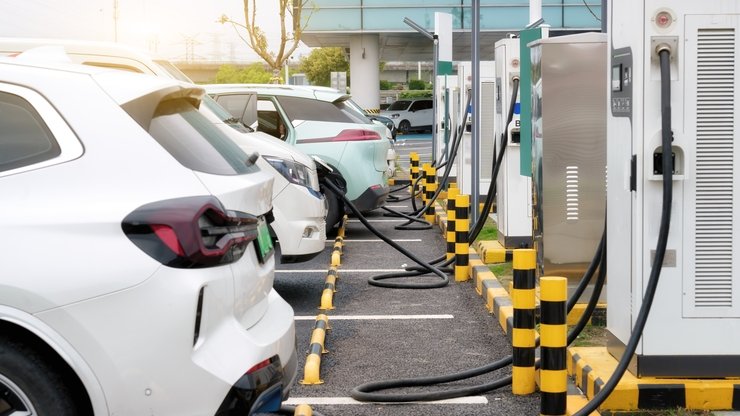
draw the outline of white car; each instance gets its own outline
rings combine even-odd
[[[374,210],[384,205],[390,190],[388,180],[394,173],[395,153],[391,132],[381,123],[374,123],[350,104],[350,96],[327,88],[274,85],[246,84],[212,84],[204,86],[212,97],[242,123],[281,139],[306,153],[318,156],[337,172],[337,186],[346,188],[346,197],[362,212]],[[338,223],[344,213],[343,202],[337,197],[326,191],[329,207],[326,226],[331,227]],[[250,109],[256,108],[256,113]]]
[[[390,118],[395,124],[400,133],[405,134],[412,131],[425,130],[431,130],[433,122],[433,100],[430,98],[419,98],[415,99],[402,99],[394,102],[385,110],[380,112],[381,115]]]
[[[207,415],[274,411],[287,395],[297,371],[293,309],[272,289],[275,259],[265,223],[270,220],[272,176],[259,169],[248,155],[196,110],[204,91],[194,85],[155,77],[76,65],[43,66],[6,58],[0,60],[0,253],[0,414],[72,416],[79,415]]]
[[[319,187],[317,170],[314,160],[304,153],[267,134],[245,130],[241,132],[232,131],[227,133],[248,155],[256,151],[262,156],[256,163],[261,169],[274,175],[273,202],[275,221],[269,225],[279,245],[281,263],[307,261],[325,250],[327,203]],[[65,59],[86,65],[112,68],[176,79],[191,83],[191,80],[166,60],[155,60],[146,53],[119,44],[57,39],[30,39],[0,38],[0,54],[19,54],[22,59],[48,60],[52,58]],[[200,109],[208,118],[218,123],[222,123],[224,111],[210,97],[204,97],[204,105]]]

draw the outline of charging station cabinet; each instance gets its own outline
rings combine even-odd
[[[509,126],[504,126],[507,120],[514,81],[519,75],[519,50],[520,46],[518,38],[506,38],[495,43],[495,71],[496,75],[495,92],[495,111],[494,134],[497,152],[501,151],[500,141],[502,134],[507,131],[507,144],[496,182],[497,192],[496,200],[497,210],[498,241],[506,248],[532,247],[532,200],[531,177],[520,175],[519,104],[519,94],[517,94],[513,118]]]
[[[452,149],[454,135],[458,125],[459,117],[458,113],[460,106],[460,91],[457,76],[451,75],[442,75],[437,77],[434,94],[436,114],[436,152],[434,160],[441,161],[447,161]],[[452,162],[450,179],[454,179],[457,171],[454,159]],[[441,178],[445,169],[438,169],[437,174]]]
[[[491,61],[480,61],[480,145],[479,164],[480,168],[479,177],[479,195],[487,195],[492,176],[495,126],[495,63]],[[472,127],[471,122],[472,118],[469,114],[466,119],[460,146],[456,160],[457,184],[462,193],[470,195],[472,186],[471,169],[472,160],[471,154]],[[465,114],[467,101],[472,85],[472,68],[470,62],[459,62],[458,67],[458,74],[459,90],[464,92],[460,100],[459,110],[461,114]]]
[[[666,44],[671,50],[671,95],[674,167],[672,215],[666,253],[652,308],[630,368],[636,376],[677,377],[739,377],[740,372],[740,252],[737,240],[740,236],[740,187],[738,158],[740,71],[740,43],[740,3],[736,1],[694,1],[621,0],[609,2],[607,157],[608,265],[607,310],[608,351],[619,359],[631,335],[649,277],[659,233],[662,201],[661,142],[661,100],[660,67],[656,47]]]
[[[532,67],[532,168],[534,220],[533,229],[534,243],[538,258],[538,271],[540,276],[562,276],[568,278],[570,288],[576,286],[586,271],[599,244],[605,223],[606,203],[606,77],[607,70],[606,34],[591,32],[541,39],[529,44]]]

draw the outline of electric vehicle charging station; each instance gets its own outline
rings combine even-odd
[[[606,79],[607,71],[606,34],[590,32],[579,34],[540,39],[529,44],[533,75],[532,114],[533,121],[532,154],[534,224],[533,229],[539,276],[562,276],[568,278],[571,289],[579,281],[586,271],[603,232],[606,200]]]
[[[620,359],[632,333],[651,271],[661,217],[662,173],[660,60],[656,51],[666,49],[670,51],[670,89],[672,118],[673,200],[667,247],[650,314],[629,368],[636,376],[679,377],[740,377],[740,282],[738,266],[740,255],[735,245],[740,225],[737,220],[739,191],[735,174],[739,168],[735,139],[740,133],[737,121],[739,65],[737,34],[740,30],[740,3],[733,1],[702,2],[678,0],[669,3],[653,0],[622,0],[609,2],[609,81],[607,131],[608,285],[608,352]]]
[[[511,98],[515,78],[519,78],[519,53],[520,47],[518,38],[508,38],[497,41],[495,45],[495,72],[496,76],[495,91],[495,111],[494,136],[497,143],[496,147],[500,152],[500,142],[502,134],[507,133],[507,144],[496,183],[497,191],[496,200],[497,210],[498,241],[505,247],[509,248],[532,247],[532,200],[531,177],[520,175],[520,153],[519,126],[520,120],[518,106],[519,99],[518,94],[513,119],[509,126],[504,126]]]
[[[480,140],[479,169],[479,195],[487,195],[492,176],[492,166],[494,162],[495,122],[495,100],[496,66],[494,61],[480,61],[480,68]],[[471,194],[472,185],[471,170],[471,146],[472,134],[471,117],[469,113],[466,118],[462,136],[462,142],[456,160],[456,178],[458,186],[463,194]],[[458,62],[457,77],[460,91],[466,94],[470,91],[472,84],[471,78],[472,66],[470,62]],[[464,108],[468,99],[460,99],[458,107],[460,114],[465,114],[468,109]]]
[[[458,126],[458,122],[461,96],[457,76],[451,75],[439,75],[437,78],[434,88],[436,119],[436,143],[434,159],[439,162],[448,160],[451,152],[452,138]],[[457,172],[454,159],[450,168],[453,172]],[[438,176],[442,177],[444,170],[438,169]]]

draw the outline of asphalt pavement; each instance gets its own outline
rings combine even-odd
[[[368,277],[414,264],[411,260],[380,240],[351,216],[346,228],[344,249],[334,301],[335,309],[327,312],[331,329],[327,334],[325,344],[330,353],[322,355],[321,374],[324,384],[307,386],[297,384],[293,386],[288,404],[309,403],[314,410],[326,415],[539,415],[539,396],[535,394],[526,397],[514,396],[509,386],[476,396],[441,402],[392,404],[358,403],[350,398],[350,391],[358,385],[372,381],[447,374],[480,366],[510,355],[511,346],[497,322],[486,310],[471,282],[457,283],[453,281],[444,288],[420,290],[379,288],[368,284]],[[296,317],[297,345],[299,352],[299,379],[303,378],[305,358],[318,309],[330,260],[333,237],[330,237],[325,251],[310,262],[277,266],[275,288],[294,308]],[[427,261],[444,254],[444,240],[438,227],[423,231],[400,231],[393,228],[403,221],[385,216],[378,209],[368,215],[372,225],[407,249]],[[510,366],[490,374],[441,386],[389,391],[394,393],[425,391],[481,384],[510,375]],[[420,152],[426,147],[432,148],[428,141],[401,141],[396,147],[402,163],[407,164],[409,150]],[[411,211],[410,201],[389,202],[387,206],[400,211]],[[439,279],[435,274],[405,280],[412,281],[435,281]],[[398,196],[408,196],[406,190]]]

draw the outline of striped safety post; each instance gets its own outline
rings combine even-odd
[[[410,177],[412,186],[410,189],[412,196],[415,192],[414,185],[419,177],[420,173],[419,156],[417,152],[410,152],[409,156],[410,160]]]
[[[421,190],[420,195],[421,193],[421,200],[423,205],[426,205],[427,201],[427,193],[426,191],[428,180],[427,174],[428,170],[431,166],[428,162],[422,165],[421,173],[420,171],[421,177],[420,184]]]
[[[567,369],[566,364],[567,330],[566,318],[567,312],[567,279],[563,277],[540,277],[540,309],[541,313],[540,326],[540,352],[541,358],[540,381],[541,401],[540,414],[547,416],[566,416],[567,396]]]
[[[447,193],[447,214],[446,237],[446,256],[447,260],[451,259],[455,256],[456,250],[455,251],[456,245],[456,198],[459,194],[459,189],[455,187],[449,187]]]
[[[513,308],[513,322],[512,337],[513,357],[512,380],[512,392],[516,395],[526,395],[535,392],[535,284],[536,252],[532,249],[516,249],[513,255],[513,287],[511,293]]]
[[[342,253],[343,247],[343,237],[337,236],[334,243],[331,258],[331,267],[337,267],[341,265],[341,259],[343,252]]]
[[[432,224],[436,223],[435,222],[436,216],[436,210],[433,198],[437,190],[436,175],[436,168],[430,165],[426,170],[426,199],[428,206],[424,216],[426,221]]]
[[[331,310],[335,309],[333,305],[333,297],[337,290],[336,289],[337,270],[335,266],[331,266],[329,269],[326,277],[324,289],[323,288],[321,299],[321,303],[319,307],[320,310]]]
[[[323,384],[323,380],[320,379],[321,354],[328,352],[324,347],[326,332],[330,329],[328,321],[328,316],[324,314],[320,314],[316,318],[314,330],[312,332],[311,340],[304,370],[304,379],[299,382],[305,385],[312,385]]]
[[[343,243],[345,235],[345,230],[346,224],[349,216],[345,215],[342,220],[333,247],[331,257],[331,267],[339,267],[341,264],[341,258],[343,254]]]
[[[313,416],[312,409],[309,405],[305,404],[302,404],[295,407],[294,416]]]
[[[454,270],[455,276],[455,281],[460,282],[469,280],[469,244],[468,240],[469,224],[469,213],[470,197],[466,194],[460,194],[456,196],[455,205],[455,266]]]

